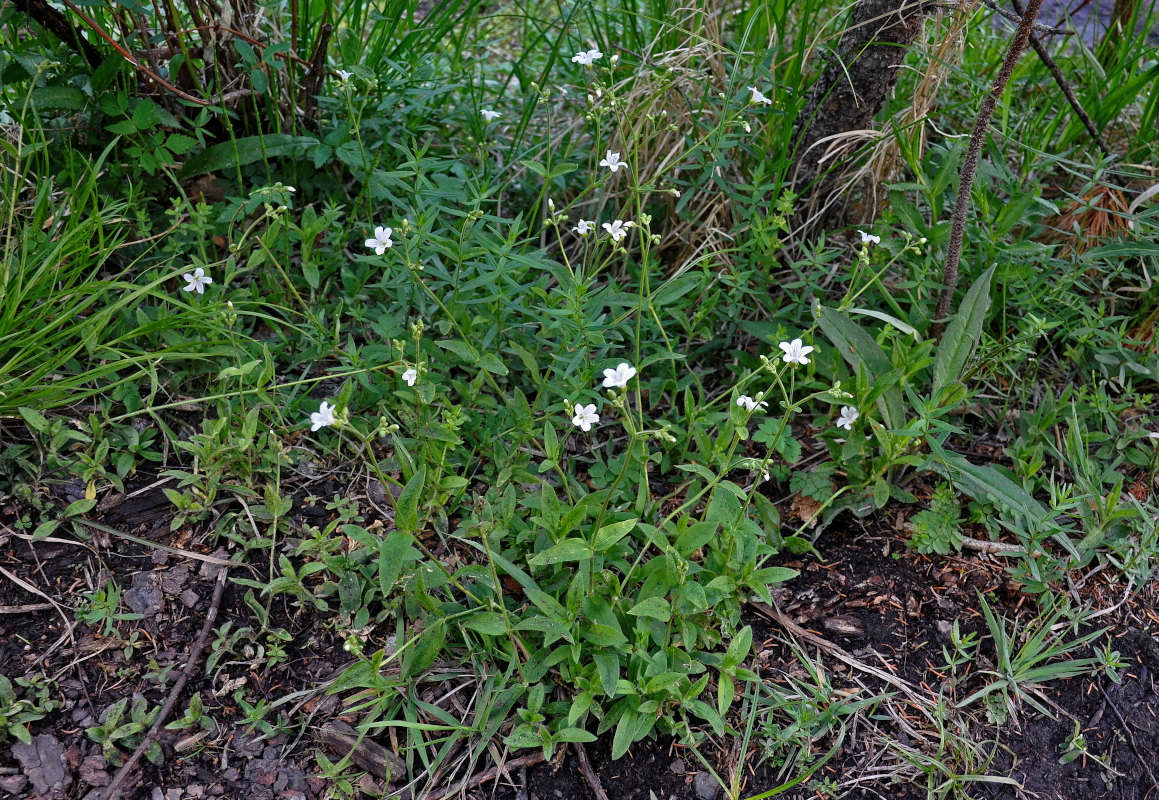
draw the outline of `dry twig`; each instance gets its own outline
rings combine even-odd
[[[464,781],[454,788],[443,795],[443,800],[459,795],[464,791],[495,779],[512,769],[518,769],[539,764],[545,760],[542,751],[536,751],[480,772]]]
[[[192,648],[189,658],[169,696],[149,731],[131,756],[118,771],[106,790],[100,796],[100,800],[116,800],[120,795],[129,776],[155,740],[172,712],[203,651],[218,614],[226,583],[229,568],[224,568],[218,574],[217,583],[205,621]]]
[[[577,742],[573,742],[573,747],[576,752],[582,774],[595,795],[596,800],[609,800],[608,796],[604,790],[598,776],[592,767],[582,743]]]

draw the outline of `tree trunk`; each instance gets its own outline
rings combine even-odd
[[[852,12],[852,19],[811,92],[808,102],[797,120],[793,140],[794,165],[789,177],[795,191],[821,196],[832,187],[841,172],[839,159],[818,163],[829,148],[838,142],[842,133],[872,129],[874,119],[895,85],[899,68],[921,31],[925,14],[923,0],[858,0]]]

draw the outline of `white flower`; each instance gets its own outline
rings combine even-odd
[[[839,418],[837,422],[837,426],[851,431],[853,423],[858,419],[860,415],[858,409],[848,406],[843,406],[840,412]]]
[[[409,368],[403,372],[402,379],[410,386],[414,386],[418,378],[418,371],[414,368]]]
[[[354,72],[338,69],[335,70],[335,71],[343,83],[349,82],[349,80],[352,76]]]
[[[603,372],[604,376],[603,385],[604,388],[621,388],[626,386],[629,380],[637,374],[637,370],[627,363],[621,363],[614,369],[605,369]]]
[[[580,219],[574,229],[577,234],[581,236],[585,236],[588,233],[595,227],[596,223],[588,220]]]
[[[880,244],[880,236],[870,234],[860,230],[857,231],[860,235],[862,244],[870,244],[868,243]]]
[[[206,275],[203,268],[199,267],[192,273],[186,273],[181,276],[188,283],[182,290],[200,294],[204,293],[205,286],[212,284],[213,279]]]
[[[374,250],[377,255],[383,255],[386,249],[391,248],[393,244],[391,237],[392,233],[392,228],[379,226],[375,228],[373,237],[365,240],[365,246]]]
[[[790,364],[794,363],[804,365],[809,364],[808,354],[815,349],[811,346],[804,345],[801,339],[797,338],[789,342],[783,342],[779,343],[779,347],[784,351],[783,361]]]
[[[335,407],[324,400],[320,406],[317,412],[311,413],[310,420],[312,424],[311,431],[316,432],[322,427],[327,427],[333,425],[335,421],[334,411]]]
[[[488,122],[491,122],[501,117],[501,113],[490,109],[484,109],[480,111],[481,116]]]
[[[762,92],[755,87],[749,87],[751,93],[750,104],[756,104],[771,105],[771,100],[765,96]]]
[[[584,66],[591,66],[593,62],[603,57],[602,52],[595,48],[589,50],[580,52],[574,55],[571,60]]]
[[[616,219],[613,223],[603,223],[602,227],[608,232],[614,242],[618,242],[626,236],[628,228],[633,224]]]
[[[616,173],[619,168],[626,166],[626,162],[620,160],[620,153],[607,150],[605,158],[601,160],[599,165],[608,167],[612,173]]]
[[[1159,439],[1159,431],[1149,431],[1148,433],[1148,437],[1152,439]]]
[[[751,412],[756,410],[758,408],[767,408],[769,402],[755,399],[746,395],[741,395],[737,400],[737,405],[742,407],[747,411]]]
[[[596,410],[595,404],[590,404],[586,406],[582,404],[577,404],[574,409],[575,413],[571,422],[585,432],[590,431],[592,425],[599,422],[600,418]]]

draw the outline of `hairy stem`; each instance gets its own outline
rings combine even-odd
[[[973,127],[965,159],[960,174],[960,180],[943,277],[943,286],[936,310],[936,321],[931,331],[933,339],[940,339],[950,307],[958,278],[958,271],[972,186],[986,132],[996,106],[1026,45],[1035,20],[1043,0],[1029,0],[1001,69],[988,93],[983,100]]]

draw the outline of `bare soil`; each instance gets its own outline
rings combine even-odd
[[[980,687],[994,654],[979,607],[979,591],[1008,620],[1033,618],[1036,603],[1011,582],[996,556],[919,556],[905,549],[903,511],[891,511],[868,522],[844,517],[815,543],[822,557],[785,557],[802,575],[777,590],[777,604],[787,618],[812,634],[803,640],[755,606],[745,616],[755,630],[753,667],[768,682],[789,690],[789,678],[809,682],[802,656],[826,670],[835,699],[893,694],[888,702],[849,718],[842,741],[825,731],[812,745],[815,756],[838,750],[811,780],[777,795],[795,800],[823,797],[926,797],[929,784],[898,752],[938,755],[939,739],[898,682],[929,702],[946,697],[949,707]],[[208,562],[111,537],[76,543],[69,534],[31,544],[12,528],[24,511],[11,504],[0,507],[0,565],[59,603],[113,579],[124,590],[123,605],[138,609],[142,617],[118,622],[111,636],[100,626],[72,625],[74,610],[56,607],[4,576],[0,582],[0,672],[12,679],[40,672],[56,678],[61,707],[32,725],[32,746],[0,742],[0,796],[95,800],[116,771],[86,733],[119,698],[144,697],[152,707],[163,704],[207,612],[217,568]],[[1054,719],[1025,707],[1001,728],[988,724],[976,706],[952,719],[987,758],[972,765],[981,776],[1011,776],[1020,786],[969,781],[962,796],[978,798],[1100,798],[1122,800],[1158,797],[1159,698],[1153,678],[1159,669],[1159,622],[1154,581],[1123,603],[1126,586],[1105,583],[1105,571],[1073,589],[1082,602],[1097,609],[1118,608],[1097,620],[1127,666],[1117,684],[1104,674],[1050,683],[1042,691]],[[318,775],[314,751],[336,755],[318,734],[325,723],[359,720],[337,716],[336,700],[319,693],[292,707],[294,724],[309,721],[300,734],[267,736],[245,727],[233,693],[240,685],[251,703],[319,685],[350,661],[321,616],[275,602],[273,623],[293,633],[286,661],[269,670],[257,659],[234,656],[207,676],[204,654],[177,708],[178,719],[195,691],[220,727],[164,732],[160,739],[165,757],[157,766],[144,761],[123,797],[167,800],[204,797],[285,798],[295,800],[323,798],[332,784]],[[610,736],[586,748],[599,783],[612,800],[677,800],[723,797],[694,753],[665,737],[636,744],[625,759],[610,760]],[[596,797],[570,748],[550,762],[509,770],[466,791],[464,796],[529,800],[577,800]],[[170,507],[158,487],[124,499],[92,517],[119,530],[184,551],[208,555],[208,534],[169,530]],[[742,774],[741,798],[759,795],[791,778],[761,756],[783,718],[760,714],[749,753],[742,759],[735,740],[707,741],[700,753],[721,775]],[[955,686],[942,666],[952,621],[983,638],[979,656]],[[244,587],[229,585],[217,624],[256,625],[243,599]],[[1088,752],[1065,765],[1059,761],[1078,721]],[[325,518],[315,506],[295,511],[316,525]],[[370,777],[362,785],[374,797],[383,790],[383,781]],[[942,752],[944,763],[966,765]],[[475,770],[493,766],[485,756]]]

